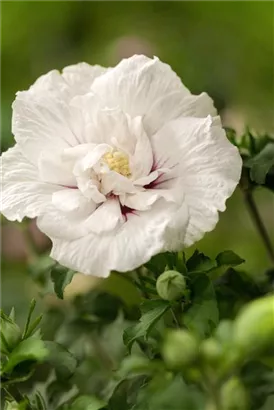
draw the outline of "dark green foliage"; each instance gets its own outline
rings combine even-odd
[[[25,325],[21,328],[16,321],[14,309],[8,315],[1,311],[1,375],[5,410],[233,410],[272,410],[274,397],[273,356],[274,321],[272,329],[272,310],[274,315],[273,284],[273,267],[269,268],[265,275],[253,278],[245,270],[244,259],[231,250],[221,251],[214,259],[196,249],[188,259],[183,252],[165,252],[155,256],[144,266],[122,275],[127,295],[101,283],[86,292],[74,295],[72,299],[66,299],[65,287],[72,281],[74,272],[51,261],[48,256],[39,256],[29,269],[32,279],[39,285],[42,295],[55,292],[58,298],[44,314],[32,319],[36,301],[31,302]],[[273,171],[273,141],[267,135],[259,139],[248,131],[239,140],[231,129],[228,137],[238,146],[244,160],[241,188],[250,195],[256,187],[262,184],[267,187]],[[159,288],[160,279],[169,276],[176,279],[176,295]],[[118,278],[119,273],[115,272],[111,278]]]
[[[57,296],[61,299],[63,299],[63,295],[65,287],[70,283],[73,277],[75,272],[60,265],[55,265],[51,270],[51,278],[53,282],[54,286],[54,290]]]

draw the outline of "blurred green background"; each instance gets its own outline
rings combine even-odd
[[[234,127],[240,132],[247,124],[256,131],[274,133],[273,103],[274,97],[273,64],[274,58],[273,35],[273,17],[274,2],[184,2],[158,1],[124,2],[68,1],[52,2],[2,1],[2,93],[1,97],[2,123],[2,150],[14,144],[11,132],[11,107],[16,91],[26,89],[42,74],[54,68],[61,69],[65,66],[81,61],[108,66],[114,65],[122,58],[138,53],[143,53],[150,56],[156,55],[171,66],[181,77],[186,86],[194,93],[209,92],[221,114],[225,125]],[[232,249],[246,260],[245,269],[255,275],[261,275],[270,264],[265,250],[244,206],[240,192],[236,191],[228,203],[228,210],[222,215],[215,231],[206,235],[198,245],[199,249],[213,256],[224,249]],[[19,228],[3,220],[2,239],[2,308],[9,308],[13,305],[20,306],[20,311],[23,315],[31,296],[37,294],[37,289],[29,277],[26,266],[26,240]],[[270,235],[274,242],[274,198],[272,193],[262,189],[256,192],[256,200]],[[31,225],[30,233],[40,251],[45,250],[49,244]]]

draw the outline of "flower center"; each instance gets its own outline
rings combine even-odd
[[[118,151],[114,150],[114,151],[106,153],[103,157],[104,162],[108,165],[109,169],[118,173],[126,177],[130,177],[131,175],[129,164],[129,159],[127,155],[120,151]]]

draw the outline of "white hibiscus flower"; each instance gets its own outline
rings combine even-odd
[[[140,54],[121,61],[116,67],[108,69],[83,63],[65,68],[61,74],[55,70],[39,78],[28,91],[18,92],[13,108],[12,130],[17,144],[2,155],[2,212],[8,219],[21,221],[25,216],[32,218],[37,217],[38,227],[53,240],[51,256],[62,264],[83,273],[106,277],[111,270],[129,271],[146,262],[154,255],[165,250],[175,251],[191,245],[214,228],[218,220],[218,211],[225,211],[225,200],[232,194],[239,180],[241,171],[241,159],[237,150],[227,139],[211,100],[205,92],[198,96],[192,95],[168,65],[163,63],[158,58],[150,59]]]

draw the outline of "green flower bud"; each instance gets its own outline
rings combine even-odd
[[[7,317],[2,316],[1,319],[1,352],[6,354],[14,348],[16,347],[16,346],[19,342],[21,338],[21,331],[18,325],[9,318]]]
[[[156,287],[158,293],[161,298],[169,301],[179,299],[184,293],[186,288],[186,284],[184,276],[180,273],[176,271],[166,271],[159,276],[157,280]]]
[[[194,336],[190,332],[183,330],[171,330],[166,336],[162,350],[163,358],[169,368],[173,369],[177,369],[186,366],[191,363],[195,360],[198,354],[198,342]]]
[[[238,378],[234,377],[229,380],[222,386],[220,394],[221,406],[223,410],[247,410],[249,407],[249,397],[247,392],[243,384]]]
[[[267,349],[273,346],[274,342],[274,296],[268,296],[254,301],[245,306],[235,320],[234,327],[234,344],[243,352],[250,355],[254,355],[262,353]]]
[[[226,345],[230,343],[233,337],[233,323],[231,320],[225,319],[227,320],[222,320],[219,324],[214,333],[215,338],[223,345]]]
[[[223,350],[222,346],[218,341],[213,338],[208,338],[201,343],[200,351],[204,359],[209,363],[213,365],[219,363],[222,359],[223,354]]]

